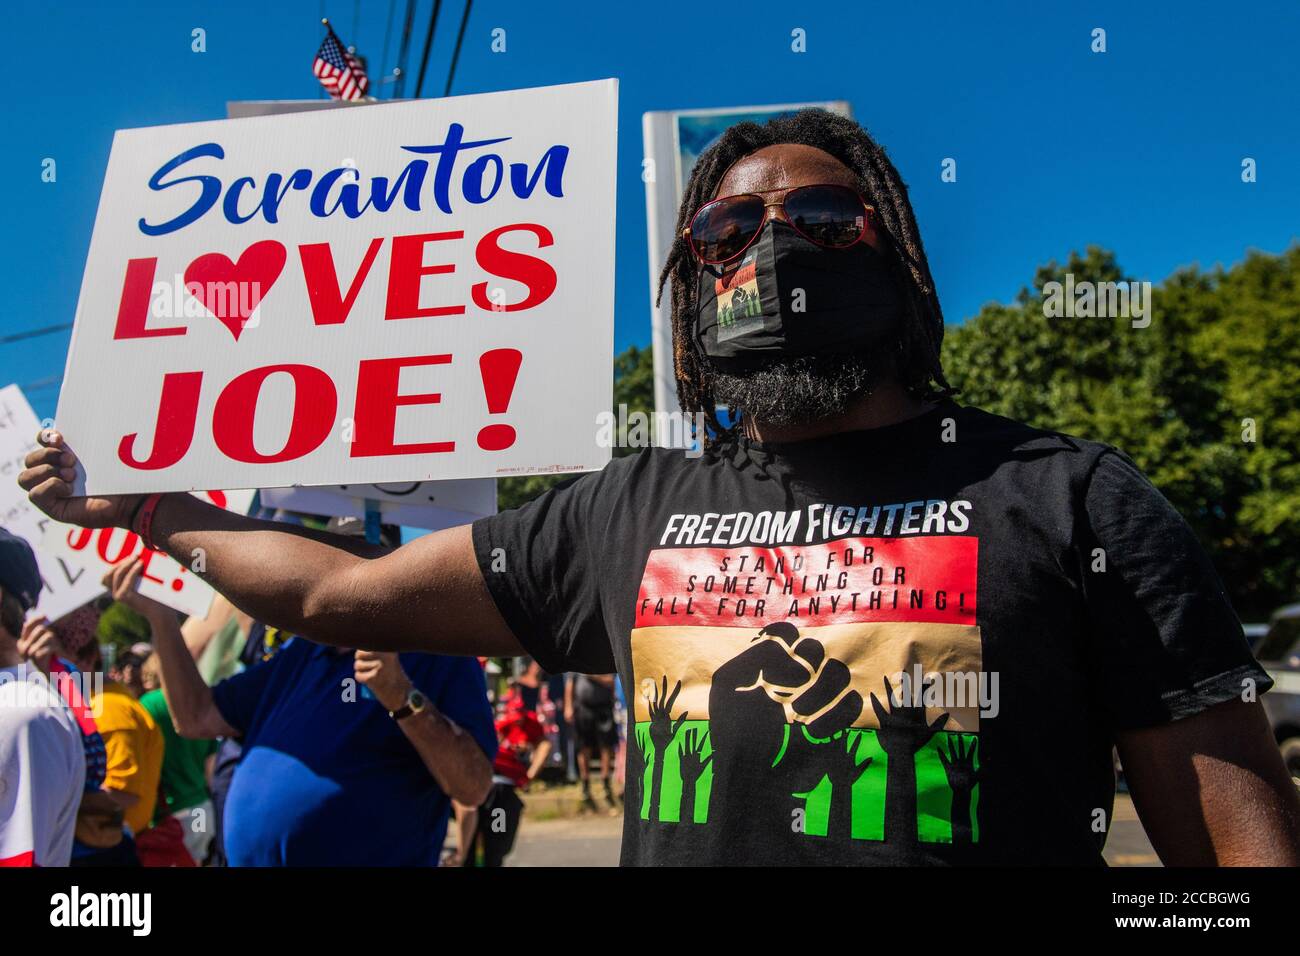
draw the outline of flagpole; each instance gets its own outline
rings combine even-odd
[[[322,96],[328,96],[323,85],[318,83],[318,99]],[[322,21],[328,28],[328,20],[322,17]],[[324,5],[322,3],[322,13],[324,9]]]
[[[345,56],[350,55],[356,57],[355,48],[350,48],[346,47],[333,29],[331,24],[328,18],[322,17],[321,22],[326,28],[330,37],[334,39],[340,50],[344,51]]]
[[[322,17],[320,22],[326,27],[328,35],[334,35],[334,31],[333,31],[328,18]],[[332,100],[336,98],[331,94],[325,93]],[[323,86],[321,86],[321,92],[326,92]],[[322,8],[323,10],[323,3]]]

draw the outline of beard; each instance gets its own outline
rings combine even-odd
[[[866,398],[894,371],[893,350],[882,342],[882,347],[869,354],[810,355],[777,360],[745,373],[731,373],[711,368],[708,381],[717,403],[739,408],[749,420],[775,426],[808,425],[844,415],[854,403]]]

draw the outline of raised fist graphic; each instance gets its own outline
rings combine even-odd
[[[851,787],[856,774],[831,772],[851,762],[858,772],[865,768],[850,751],[847,731],[860,716],[865,704],[860,694],[851,688],[851,672],[842,661],[828,657],[820,640],[801,637],[797,627],[788,621],[764,626],[746,649],[723,664],[713,674],[709,700],[710,739],[716,756],[713,786],[714,798],[744,800],[746,789],[771,786],[787,799],[772,801],[779,813],[786,814],[791,794],[813,790],[829,772],[832,776],[832,803],[850,815]],[[851,735],[855,752],[857,735]]]

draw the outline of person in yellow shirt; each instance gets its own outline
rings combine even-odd
[[[123,808],[126,825],[134,835],[141,833],[151,823],[156,804],[164,750],[164,737],[158,725],[127,687],[115,681],[105,679],[101,688],[92,684],[90,704],[106,748],[107,770],[103,787]],[[104,669],[97,632],[98,611],[88,605],[54,625],[67,655],[84,674],[100,674]]]
[[[139,834],[151,824],[155,808],[164,750],[164,740],[161,730],[151,716],[125,686],[114,681],[106,681],[102,693],[92,695],[91,703],[99,715],[96,721],[105,743],[107,766],[104,788],[114,793],[125,812],[125,822],[134,834]]]

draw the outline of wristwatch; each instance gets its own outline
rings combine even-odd
[[[414,714],[422,712],[428,705],[428,698],[417,689],[412,688],[407,695],[404,704],[396,710],[390,710],[389,715],[392,719],[400,721]]]

